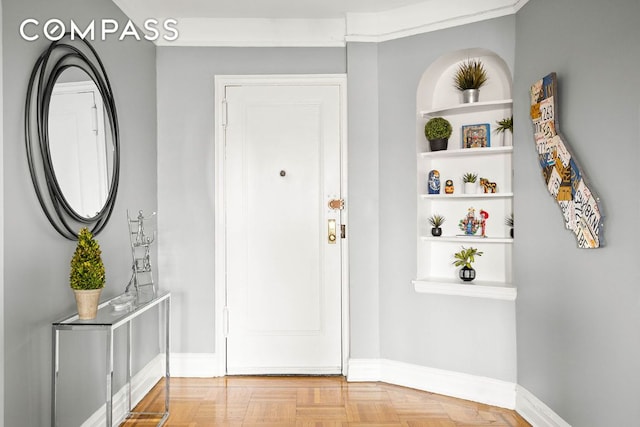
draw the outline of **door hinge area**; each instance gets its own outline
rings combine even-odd
[[[342,224],[341,226],[340,224],[340,237],[343,239],[347,238],[346,237],[346,224]]]
[[[229,311],[228,306],[225,306],[223,310],[223,326],[224,336],[226,339],[229,335]]]
[[[222,106],[221,104],[222,112],[222,122],[221,124],[223,128],[226,128],[228,124],[228,102],[226,98],[222,100]]]

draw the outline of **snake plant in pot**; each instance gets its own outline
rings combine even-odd
[[[70,282],[70,286],[74,292],[80,319],[92,319],[96,317],[98,304],[101,292],[105,284],[105,270],[103,262],[101,258],[101,250],[99,244],[94,238],[91,232],[86,227],[79,230],[77,246],[71,261]]]

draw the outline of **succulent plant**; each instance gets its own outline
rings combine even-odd
[[[496,133],[500,133],[504,132],[508,130],[513,133],[513,116],[512,116],[508,118],[505,118],[496,122],[498,126],[495,128]]]
[[[484,85],[488,79],[488,75],[484,66],[480,60],[469,60],[459,65],[454,77],[454,85],[458,90],[463,91],[469,89],[478,89]]]
[[[454,260],[453,264],[458,267],[463,267],[472,268],[472,263],[475,262],[475,257],[483,256],[483,252],[479,251],[475,248],[471,247],[470,248],[466,248],[463,246],[461,251],[454,254]]]
[[[463,176],[463,182],[466,183],[474,183],[477,181],[478,175],[475,173],[465,173]]]
[[[445,221],[446,220],[444,216],[437,214],[435,214],[428,218],[429,223],[433,226],[431,227],[437,228],[441,226]]]
[[[512,212],[509,216],[505,217],[505,225],[506,225],[513,228],[514,226],[514,216]]]
[[[452,127],[449,121],[441,117],[434,117],[427,122],[425,126],[425,135],[428,140],[443,139],[449,138],[452,132]]]

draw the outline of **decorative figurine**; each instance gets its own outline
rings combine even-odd
[[[454,192],[454,186],[453,181],[449,179],[450,180],[446,180],[445,185],[445,193],[448,194],[453,194]]]
[[[428,194],[440,194],[440,174],[438,170],[431,170],[428,175]]]
[[[480,210],[480,217],[481,217],[480,221],[481,231],[481,235],[482,237],[486,237],[486,221],[489,217],[489,213],[483,210]]]
[[[479,220],[475,218],[475,211],[473,207],[469,207],[467,216],[460,220],[459,224],[460,230],[464,231],[465,235],[474,235],[477,231],[480,224]]]
[[[484,194],[485,193],[496,193],[497,187],[496,183],[494,182],[490,182],[488,179],[484,178],[480,178],[480,184],[483,189]]]

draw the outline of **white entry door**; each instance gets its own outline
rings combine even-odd
[[[226,354],[227,374],[321,374],[342,372],[341,210],[329,208],[329,201],[341,198],[341,89],[339,85],[297,84],[227,86],[225,95],[227,107],[225,138],[226,250],[227,270],[226,291],[228,316]]]

